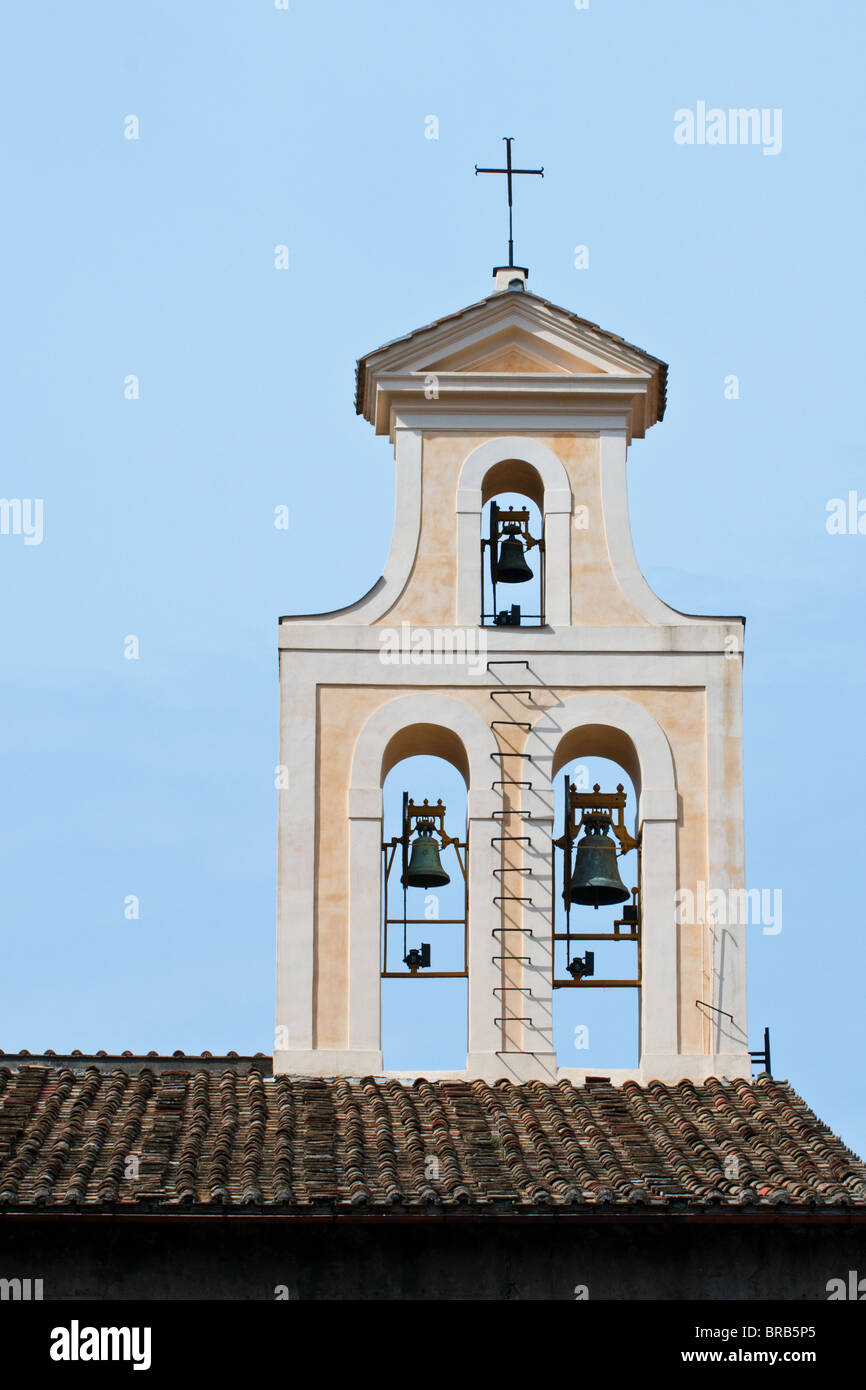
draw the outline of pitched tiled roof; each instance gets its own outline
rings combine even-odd
[[[706,1209],[866,1207],[866,1169],[785,1083],[771,1080],[614,1086],[602,1079],[584,1085],[469,1081],[272,1077],[268,1059],[190,1058],[116,1060],[36,1058],[14,1064],[0,1057],[0,1209],[61,1211],[73,1207],[135,1212],[237,1208],[294,1214],[377,1210],[416,1212],[461,1207],[485,1210]]]

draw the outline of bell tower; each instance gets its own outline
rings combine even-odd
[[[608,1070],[613,1081],[751,1076],[746,1022],[745,911],[712,916],[701,909],[708,890],[744,907],[741,709],[742,619],[691,616],[669,608],[652,592],[638,568],[630,535],[626,483],[627,453],[664,415],[667,368],[661,360],[528,290],[525,269],[499,268],[490,296],[383,346],[358,361],[356,409],[394,447],[397,515],[384,574],[366,595],[341,611],[280,619],[281,754],[288,781],[279,798],[278,962],[274,1070],[305,1076],[383,1074],[380,998],[382,973],[403,975],[407,988],[436,967],[435,922],[423,942],[386,933],[405,911],[405,894],[446,877],[464,883],[468,1038],[465,1078],[584,1079],[586,1068],[558,1065],[553,1040],[553,999],[558,989],[629,988],[640,1002],[638,1067]],[[412,792],[396,834],[385,836],[382,783],[395,764],[416,753],[438,755],[455,765],[468,787],[466,831]],[[566,771],[579,758],[613,759],[632,784],[581,786]],[[596,970],[596,957],[610,946],[637,962],[621,979]],[[613,906],[612,922],[595,909]]]

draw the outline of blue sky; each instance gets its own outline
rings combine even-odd
[[[276,617],[338,606],[364,593],[382,571],[393,520],[391,449],[353,414],[354,360],[377,345],[488,294],[507,236],[501,181],[473,177],[473,164],[499,163],[503,134],[516,136],[515,159],[546,171],[517,191],[516,260],[531,267],[530,287],[671,363],[668,418],[630,454],[630,503],[637,557],[657,593],[685,611],[747,615],[744,679],[748,884],[784,890],[784,928],[774,937],[749,929],[752,1044],[771,1025],[775,1067],[853,1147],[866,1151],[862,1079],[863,612],[866,536],[827,534],[827,500],[866,490],[861,415],[863,256],[862,10],[852,3],[602,3],[365,3],[152,3],[18,6],[7,16],[0,93],[4,114],[2,496],[44,498],[44,540],[0,535],[3,782],[0,841],[5,933],[0,1032],[4,1049],[272,1049],[277,729]],[[674,112],[698,105],[782,109],[782,150],[674,143]],[[290,506],[289,531],[272,526],[277,505]],[[275,245],[289,246],[289,270],[274,269]],[[140,659],[123,659],[126,636],[139,637]],[[574,246],[589,246],[589,269],[574,268]],[[123,917],[128,894],[140,897],[139,920]],[[139,139],[123,138],[126,116],[139,117]],[[739,400],[724,398],[727,375],[739,377]],[[139,377],[140,399],[124,399],[128,375]],[[438,116],[439,139],[425,139],[427,116]]]

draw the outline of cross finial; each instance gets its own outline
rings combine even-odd
[[[480,173],[488,173],[505,174],[507,179],[507,188],[509,235],[508,245],[509,250],[507,269],[516,268],[514,264],[513,241],[513,212],[512,179],[513,175],[537,175],[543,177],[543,166],[539,169],[521,169],[512,167],[511,147],[514,137],[503,137],[507,147],[506,168],[482,168],[475,164],[475,171],[476,176]]]

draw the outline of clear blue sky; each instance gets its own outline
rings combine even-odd
[[[862,1096],[864,537],[827,535],[826,501],[866,487],[862,433],[862,8],[851,2],[589,0],[417,4],[251,0],[19,5],[6,14],[0,94],[3,110],[3,496],[44,498],[43,544],[1,535],[3,960],[0,1041],[5,1049],[272,1050],[277,729],[276,617],[341,605],[365,592],[382,570],[393,521],[391,449],[353,414],[353,364],[363,352],[485,295],[504,252],[505,219],[500,181],[473,177],[473,164],[498,162],[507,133],[521,163],[545,165],[545,179],[523,181],[516,210],[516,260],[531,267],[530,287],[670,362],[669,416],[630,455],[631,516],[639,562],[659,595],[685,611],[747,615],[745,693],[748,884],[784,890],[783,932],[750,931],[751,1034],[771,1025],[776,1068],[855,1148],[866,1149]],[[674,111],[698,104],[783,110],[783,149],[675,144]],[[291,506],[290,530],[273,529],[278,504]],[[274,246],[290,246],[290,269],[274,269]],[[140,660],[124,660],[124,637],[139,636]],[[124,919],[126,895],[140,896],[140,920]],[[590,269],[574,269],[575,245],[590,247]],[[724,399],[724,376],[739,376],[740,399]],[[123,399],[128,374],[140,377],[140,400]],[[124,139],[126,116],[139,117],[140,139]],[[425,139],[427,116],[439,117],[439,140]]]

